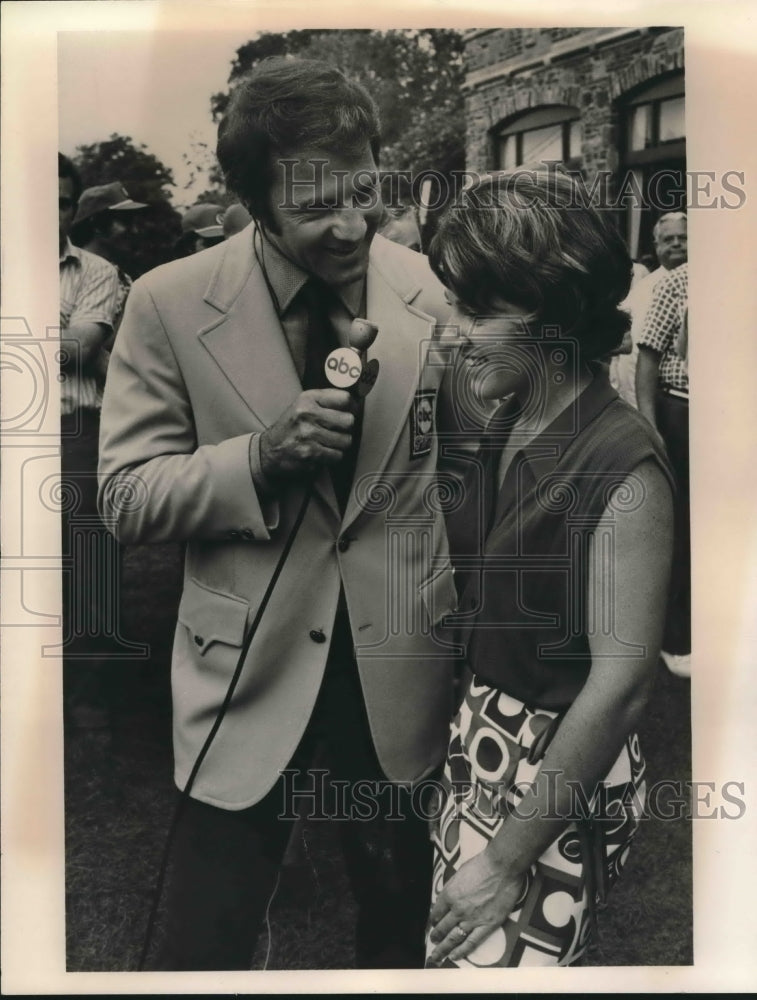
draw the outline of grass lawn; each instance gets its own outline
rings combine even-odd
[[[151,660],[120,668],[121,709],[110,730],[69,731],[65,742],[67,895],[67,967],[69,971],[127,971],[136,969],[156,875],[174,800],[168,704],[168,667],[180,578],[180,560],[175,546],[153,546],[127,549],[124,572],[124,635],[150,644]],[[691,917],[692,903],[691,823],[648,818],[642,825],[623,876],[599,917],[599,937],[590,954],[589,965],[675,965],[692,963]],[[352,934],[355,912],[334,830],[329,823],[310,822],[301,827],[299,849],[284,871],[270,913],[270,935],[262,933],[253,967],[275,969],[348,969],[353,967]],[[656,687],[640,734],[650,783],[664,779],[683,782],[690,778],[690,685],[661,668]]]

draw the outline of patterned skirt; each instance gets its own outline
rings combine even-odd
[[[597,907],[624,867],[631,841],[639,825],[646,795],[645,766],[635,733],[628,738],[616,762],[590,802],[578,795],[568,824],[529,869],[521,897],[501,928],[497,928],[468,956],[455,962],[445,959],[441,967],[496,967],[573,965],[584,955],[590,940]],[[474,677],[452,726],[450,745],[432,830],[434,849],[433,901],[457,870],[468,860],[481,852],[513,811],[540,770],[543,753],[559,721],[558,713],[532,708]],[[426,954],[434,950],[429,941]]]

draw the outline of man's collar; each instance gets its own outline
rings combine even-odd
[[[286,257],[259,229],[260,240],[256,239],[256,250],[260,264],[274,293],[281,315],[285,314],[296,296],[311,275]],[[365,279],[361,279],[335,290],[335,292],[352,318],[358,315],[362,302]]]
[[[62,263],[68,259],[72,259],[79,263],[81,262],[81,253],[80,249],[72,244],[71,240],[67,237],[62,252],[59,257],[59,262]]]

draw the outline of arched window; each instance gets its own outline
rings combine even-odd
[[[627,238],[631,253],[636,258],[653,252],[652,229],[658,217],[667,211],[684,209],[686,201],[685,85],[683,72],[676,72],[648,83],[623,101],[620,107],[622,124],[621,181],[624,189],[642,193],[642,204],[636,198],[630,199],[626,211]]]
[[[552,161],[567,162],[580,155],[580,123],[578,109],[565,105],[552,105],[538,108],[520,115],[495,131],[495,156],[497,169],[511,169],[520,165]]]
[[[675,155],[685,156],[685,102],[683,73],[674,76],[647,87],[627,103],[626,126],[626,162],[645,163]]]

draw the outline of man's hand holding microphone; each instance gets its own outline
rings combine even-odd
[[[378,373],[378,360],[366,361],[366,352],[376,338],[378,328],[367,320],[354,319],[350,331],[350,346],[338,348],[330,353],[325,364],[326,377],[333,387],[303,390],[277,421],[260,436],[260,460],[262,473],[271,481],[313,472],[321,465],[332,465],[340,461],[350,446],[361,400],[372,388]]]

